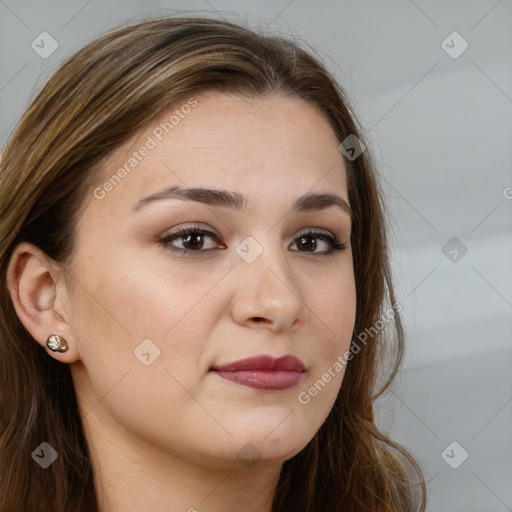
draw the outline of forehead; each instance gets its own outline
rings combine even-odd
[[[164,186],[191,184],[228,189],[249,195],[268,194],[274,189],[285,188],[289,194],[299,195],[316,186],[346,195],[345,171],[336,136],[327,119],[311,105],[302,99],[276,96],[250,98],[215,92],[202,92],[178,101],[143,130],[112,154],[104,164],[98,185],[106,191],[107,202],[119,209]]]

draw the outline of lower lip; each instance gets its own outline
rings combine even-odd
[[[295,387],[301,383],[305,376],[305,373],[288,371],[273,371],[245,370],[243,371],[215,371],[219,376],[225,379],[229,380],[238,384],[253,388],[265,390],[285,390]]]

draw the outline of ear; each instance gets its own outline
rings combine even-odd
[[[7,271],[7,286],[16,312],[20,320],[31,335],[47,352],[50,356],[61,362],[72,363],[79,360],[79,352],[72,333],[69,296],[63,270],[42,251],[31,243],[23,242],[16,246],[11,256]],[[65,353],[53,352],[46,347],[46,341],[49,336],[55,334],[62,335],[66,340],[69,348]]]

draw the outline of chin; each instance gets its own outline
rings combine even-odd
[[[277,463],[281,463],[291,458],[301,451],[309,442],[316,432],[310,432],[305,429],[301,430],[299,425],[288,425],[288,429],[284,425],[285,422],[277,427],[274,421],[272,429],[263,429],[253,430],[236,436],[234,441],[236,458],[248,467],[254,467],[268,465]]]

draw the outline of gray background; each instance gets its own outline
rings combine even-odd
[[[510,0],[454,1],[399,0],[385,1],[229,1],[225,0],[169,1],[0,1],[0,143],[2,147],[37,87],[56,67],[60,60],[120,21],[135,20],[152,15],[188,11],[227,19],[298,38],[316,48],[316,52],[352,95],[359,117],[371,140],[382,177],[392,223],[393,266],[409,344],[403,371],[392,393],[379,403],[379,422],[418,457],[429,482],[430,511],[498,512],[512,509],[512,168],[512,69],[509,62],[512,45],[512,4]],[[59,46],[47,59],[39,56],[30,45],[43,32],[49,32]],[[469,47],[458,56],[466,41]]]

